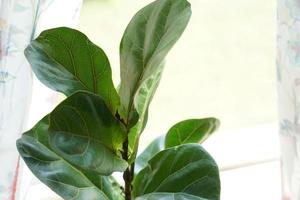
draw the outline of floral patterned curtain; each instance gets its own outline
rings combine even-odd
[[[19,138],[24,129],[31,99],[32,87],[32,82],[33,76],[29,65],[24,56],[23,51],[30,41],[44,29],[60,26],[74,26],[77,20],[82,0],[0,0],[0,162],[0,200],[17,200],[22,199],[19,188],[20,181],[22,170],[22,164],[19,159],[15,144],[17,138]],[[47,98],[47,95],[42,98]]]
[[[277,59],[278,81],[279,114],[280,124],[281,159],[282,171],[282,176],[283,200],[300,200],[300,0],[278,0],[278,50]]]

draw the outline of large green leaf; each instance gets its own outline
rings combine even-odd
[[[147,166],[149,160],[157,153],[164,149],[164,136],[160,136],[151,142],[141,154],[136,158],[135,163],[135,173],[137,173],[143,169],[143,168]]]
[[[161,71],[160,67],[165,57],[172,47],[180,37],[187,25],[191,14],[190,4],[185,0],[157,0],[140,10],[132,19],[125,31],[120,46],[121,81],[119,94],[120,92],[121,104],[120,114],[129,124],[136,119],[134,113],[138,102],[134,103],[136,94],[143,82],[154,74],[157,74],[157,71]]]
[[[138,200],[207,200],[209,199],[202,198],[195,196],[184,193],[149,193],[151,194],[144,195],[137,198],[135,199]]]
[[[218,119],[214,118],[206,118],[204,119],[191,119],[182,121],[174,125],[168,132],[165,138],[165,148],[176,146],[187,143],[201,143],[208,138],[210,134],[211,134],[218,128],[220,123]]]
[[[25,50],[25,54],[32,67],[33,70],[39,80],[52,89],[63,93],[68,96],[80,90],[84,90],[92,92],[102,97],[112,112],[115,113],[116,110],[119,104],[119,98],[112,81],[110,65],[108,59],[103,50],[94,44],[82,33],[76,30],[64,27],[50,29],[41,33],[39,37],[33,41],[31,43]]]
[[[220,196],[220,183],[218,167],[212,157],[198,144],[187,144],[179,146],[173,147],[162,151],[155,155],[148,163],[147,167],[138,173],[134,180],[133,187],[133,193],[135,197],[138,197],[147,194],[157,192],[179,193],[180,192],[196,196],[201,198],[205,198],[215,200],[219,200]]]
[[[112,193],[115,183],[113,183],[111,177],[101,176],[78,168],[73,165],[62,157],[55,153],[50,145],[49,138],[50,134],[48,130],[49,124],[48,116],[46,116],[31,130],[23,134],[21,138],[17,142],[17,147],[20,154],[31,171],[44,183],[64,199],[85,200],[93,199],[94,200],[109,200],[122,199],[122,193]]]
[[[57,106],[50,115],[50,139],[51,145],[55,152],[71,163],[83,169],[89,170],[104,175],[108,175],[115,171],[124,171],[127,166],[127,162],[122,159],[121,156],[122,145],[126,137],[126,132],[125,128],[110,112],[102,98],[91,93],[83,92],[77,92],[69,97]]]

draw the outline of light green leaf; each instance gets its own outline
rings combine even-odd
[[[25,49],[25,55],[31,65],[34,72],[40,81],[52,89],[63,93],[68,96],[80,90],[90,91],[102,97],[109,108],[114,114],[119,104],[119,97],[115,89],[112,81],[110,64],[108,59],[103,50],[94,44],[82,33],[74,29],[63,27],[43,31],[38,38],[31,42],[31,44]]]
[[[219,126],[220,123],[218,119],[214,118],[206,118],[202,119],[191,119],[182,121],[174,125],[168,132],[165,139],[165,148],[176,146],[183,144],[190,143],[201,143],[207,139]]]
[[[138,200],[209,200],[207,199],[206,199],[191,195],[183,193],[149,193],[151,194],[144,195],[137,198],[135,199]]]
[[[151,142],[141,154],[136,158],[135,163],[135,173],[137,173],[143,169],[143,168],[147,166],[149,160],[157,153],[164,149],[164,136],[160,136]]]
[[[72,95],[58,105],[50,115],[50,125],[49,130],[51,131],[50,138],[50,143],[55,152],[71,163],[81,168],[104,175],[108,175],[115,171],[124,171],[127,167],[127,162],[121,158],[121,151],[123,142],[125,141],[126,135],[125,127],[114,117],[106,106],[102,98],[91,93],[83,92],[79,92]]]
[[[101,187],[102,191],[106,194],[109,199],[114,200],[125,200],[123,192],[121,188],[121,185],[117,182],[113,176],[100,176],[102,183]]]
[[[121,105],[120,114],[129,125],[136,120],[135,107],[139,103],[135,102],[137,91],[143,83],[145,81],[154,74],[157,74],[157,71],[161,71],[160,67],[169,51],[179,38],[185,29],[190,18],[191,13],[190,4],[185,0],[157,0],[140,10],[132,19],[126,29],[121,42],[120,47],[121,78],[120,91]]]
[[[147,194],[157,192],[180,193],[180,192],[196,196],[202,198],[217,200],[220,200],[220,183],[218,167],[212,157],[198,144],[183,144],[185,145],[178,146],[164,150],[158,153],[149,161],[147,166],[141,171],[138,174],[135,178],[133,184],[133,196],[138,197]]]
[[[162,64],[161,67],[159,71],[151,76],[147,80],[142,83],[137,92],[134,101],[134,105],[139,116],[139,118],[136,124],[136,125],[131,128],[128,136],[129,144],[129,151],[131,155],[130,154],[129,163],[131,163],[135,159],[138,147],[140,135],[142,132],[147,122],[148,111],[148,107],[158,86],[161,76]]]
[[[115,200],[114,196],[111,195],[111,189],[114,185],[109,181],[110,177],[100,176],[78,168],[73,165],[62,157],[55,153],[49,144],[49,133],[48,129],[49,125],[48,116],[46,116],[31,130],[23,134],[21,138],[17,142],[17,147],[20,154],[29,168],[33,173],[39,179],[64,199],[85,200],[87,196],[96,200]],[[121,199],[123,194],[120,193],[118,195]]]

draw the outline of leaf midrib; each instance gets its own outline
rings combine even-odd
[[[91,90],[79,77],[77,73],[77,69],[75,63],[74,56],[71,49],[68,46],[63,39],[62,39],[60,34],[57,36],[53,34],[48,33],[48,34],[44,36],[46,38],[47,35],[55,38],[56,40],[61,41],[61,42],[68,53],[71,60],[73,71],[74,69],[74,74],[71,72],[60,63],[51,57],[50,57],[48,53],[46,53],[50,59],[55,60],[58,64],[64,68],[78,80],[86,89],[90,91]],[[97,86],[95,71],[95,65],[92,58],[96,53],[92,52],[91,54],[89,47],[89,46],[87,43],[87,47],[89,51],[89,56],[91,65],[91,69],[93,78],[93,88],[92,90],[95,94],[96,92],[96,84]],[[79,34],[75,32],[72,40],[73,42],[78,35]],[[84,41],[88,41],[86,37]],[[97,51],[98,50],[94,51],[97,52]],[[73,45],[72,43],[71,45]],[[91,55],[92,53],[92,57]]]
[[[142,54],[143,57],[142,62],[142,71],[140,75],[139,76],[132,93],[133,95],[134,96],[139,88],[140,85],[142,80],[143,80],[145,72],[146,72],[147,66],[151,59],[153,59],[153,56],[154,54],[155,56],[157,47],[159,47],[162,40],[160,39],[157,45],[152,54],[148,60],[147,64],[145,64],[145,55],[144,53],[146,40],[149,39],[146,34],[144,34],[143,43]],[[131,97],[130,100],[128,108],[127,121],[129,118],[130,113],[133,108],[134,97],[132,99]],[[149,29],[149,26],[153,26],[153,24],[148,25],[150,20],[147,20],[145,27],[146,30]],[[152,15],[154,11],[152,9],[150,16]],[[171,8],[171,5],[170,8],[168,11],[170,12]],[[168,18],[169,14],[169,12],[167,16],[166,18]],[[165,30],[163,35],[167,32]],[[135,43],[132,42],[130,43],[133,43],[132,45]],[[166,27],[166,26],[167,25],[163,26]]]
[[[91,137],[95,134],[91,134],[88,126],[86,121],[82,115],[76,108],[76,107],[69,105],[62,105],[62,107],[66,107],[71,109],[75,111],[80,117],[82,121],[83,121],[85,125],[86,131],[88,135],[77,134],[69,131],[64,131],[57,123],[55,119],[56,118],[52,118],[52,122],[61,130],[52,130],[54,132],[60,132],[64,133],[68,135],[81,137],[82,138],[86,138],[84,139],[95,141],[95,142],[100,144],[107,148],[112,152],[114,153],[112,138],[110,138],[111,140],[111,147],[110,147],[102,142],[101,140],[94,138],[96,137]],[[49,126],[49,130],[51,131],[51,121],[50,119]],[[50,117],[51,119],[51,114]]]
[[[83,87],[84,88],[89,91],[91,90],[89,89],[77,76],[73,76],[75,75],[73,74],[66,68],[65,68],[63,64],[62,64],[51,56],[49,55],[47,51],[42,48],[37,46],[36,44],[35,47],[36,48],[37,48],[48,56],[48,58],[58,65],[59,66],[64,69],[67,69],[65,70],[69,72],[68,73],[72,75],[75,79],[75,81],[76,79],[78,83],[79,82]],[[32,44],[31,46],[34,48]]]
[[[187,168],[193,165],[198,165],[196,164],[201,163],[205,161],[209,161],[211,164],[210,160],[206,159],[202,159],[200,160],[196,160],[198,161],[191,162],[187,165],[186,165],[179,169],[175,171],[174,171],[171,173],[166,177],[164,179],[152,192],[156,192],[164,183],[169,181],[168,179],[172,178],[172,177],[178,173],[180,173],[180,171],[182,171]],[[196,181],[197,181],[203,178],[203,177],[207,177],[207,175],[201,177],[196,179]],[[212,172],[210,171],[214,169],[210,169],[207,173],[208,175],[208,172]],[[146,192],[146,188],[145,186],[145,190]]]

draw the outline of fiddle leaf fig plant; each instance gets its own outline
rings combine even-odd
[[[34,72],[40,81],[52,89],[62,93],[67,97],[54,110],[43,118],[30,130],[24,133],[17,143],[18,150],[27,165],[40,180],[64,199],[69,200],[156,200],[160,199],[195,200],[220,200],[220,187],[219,170],[213,158],[199,145],[218,128],[219,122],[216,118],[193,119],[185,120],[176,124],[164,135],[154,140],[142,153],[138,155],[139,138],[147,123],[149,105],[158,86],[164,66],[165,57],[184,31],[191,16],[191,6],[186,0],[157,0],[139,11],[132,19],[126,29],[120,44],[120,51],[121,83],[117,91],[112,80],[112,74],[109,61],[104,51],[93,43],[82,33],[71,28],[61,27],[44,31],[25,49],[25,55],[31,65]],[[113,172],[123,172],[124,183],[119,183],[114,176]]]

